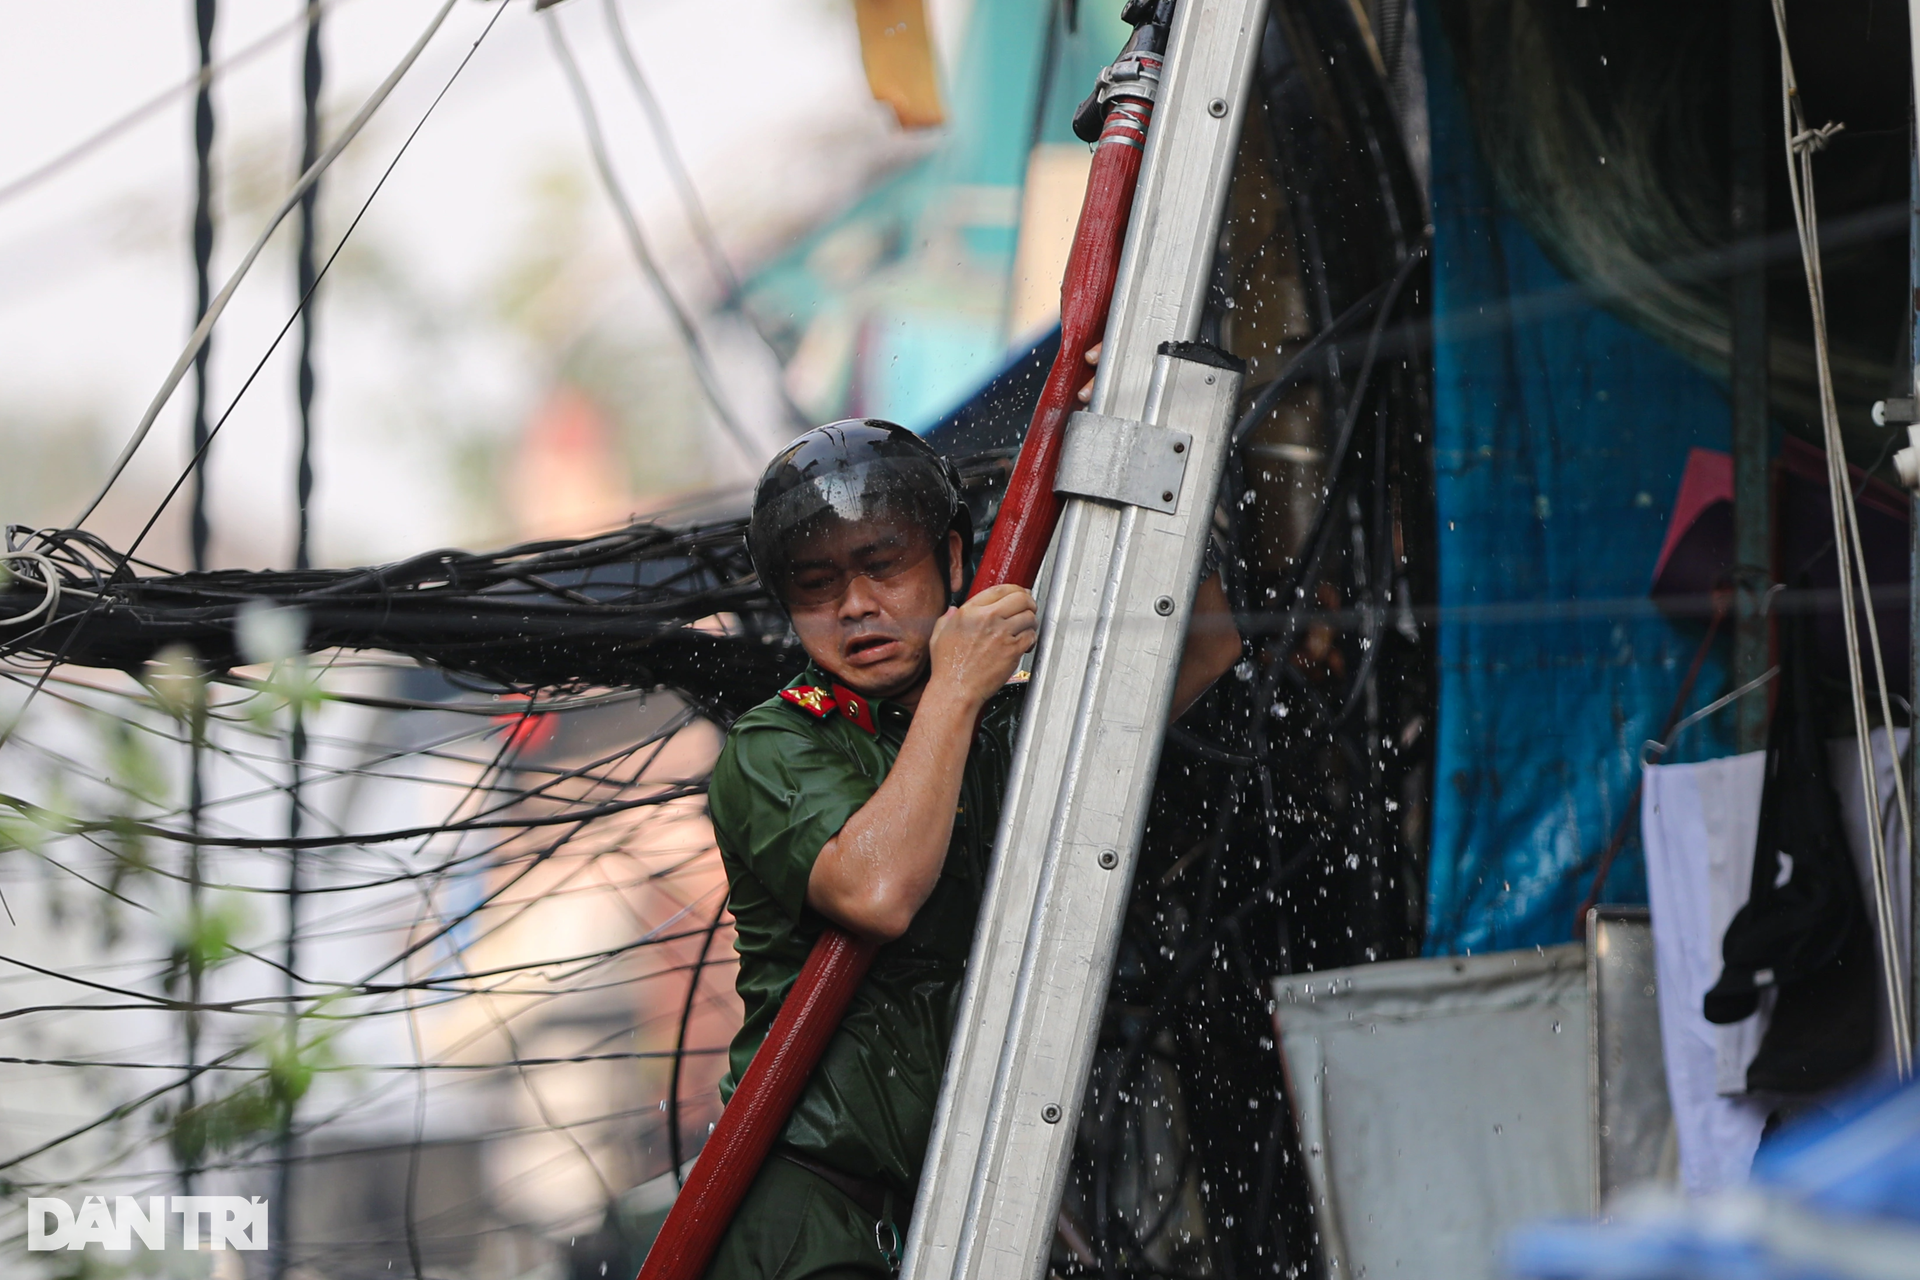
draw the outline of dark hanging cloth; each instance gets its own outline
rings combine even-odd
[[[1817,1093],[1841,1083],[1868,1065],[1874,1054],[1877,1030],[1873,933],[1856,868],[1844,836],[1838,799],[1830,779],[1819,693],[1812,668],[1811,628],[1804,617],[1790,616],[1781,620],[1781,676],[1769,738],[1750,896],[1730,923],[1723,941],[1724,973],[1704,998],[1704,1015],[1712,1023],[1732,1023],[1755,1013],[1764,991],[1776,992],[1770,1023],[1746,1077],[1750,1091],[1795,1094]]]

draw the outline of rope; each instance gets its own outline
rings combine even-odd
[[[1809,128],[1794,72],[1783,0],[1771,0],[1780,45],[1782,101],[1789,187],[1809,293],[1821,413],[1847,649],[1849,681],[1866,810],[1880,948],[1891,1018],[1896,1068],[1902,1081],[1913,1077],[1913,1048],[1906,992],[1907,976],[1895,933],[1888,856],[1872,745],[1861,656],[1856,588],[1871,598],[1855,503],[1847,480],[1846,461],[1834,395],[1811,159],[1842,126],[1836,123]],[[1882,719],[1891,740],[1892,712],[1874,611],[1867,606],[1865,616]],[[1910,848],[1912,823],[1904,779],[1898,767],[1894,770],[1895,804]]]

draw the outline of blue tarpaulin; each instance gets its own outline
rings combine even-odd
[[[1475,143],[1465,100],[1437,16],[1430,8],[1422,14],[1432,134],[1433,293],[1440,673],[1427,941],[1429,955],[1504,949],[1565,941],[1601,851],[1630,805],[1643,741],[1657,734],[1705,626],[1674,623],[1654,613],[1646,593],[1690,447],[1727,448],[1730,409],[1717,381],[1582,296],[1499,199]],[[1645,902],[1645,878],[1636,835],[1608,875],[1606,901]],[[1695,728],[1672,761],[1726,751],[1724,724]],[[1702,672],[1694,700],[1702,703],[1725,691],[1725,667],[1716,653]]]

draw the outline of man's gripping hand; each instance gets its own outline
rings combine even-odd
[[[950,608],[936,625],[929,641],[931,668],[927,693],[949,698],[976,709],[1004,685],[1037,639],[1037,609],[1031,592],[1017,585],[1003,584],[990,587],[958,607]]]

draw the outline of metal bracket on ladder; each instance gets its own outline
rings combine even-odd
[[[1068,419],[1054,486],[1059,493],[1170,513],[1176,511],[1193,445],[1191,432],[1146,421],[1082,411]],[[1157,361],[1184,360],[1239,377],[1240,363],[1205,343],[1162,343]],[[1172,421],[1188,421],[1181,407],[1176,407]],[[1165,378],[1169,371],[1156,365],[1155,381]],[[1206,386],[1214,386],[1215,377],[1201,373]]]
[[[1117,418],[1081,411],[1068,419],[1055,484],[1055,492],[1143,507],[1173,513],[1186,471],[1190,433],[1159,427],[1138,420]]]
[[[1264,26],[1265,0],[1180,0],[1111,310],[1092,405],[1069,432],[1056,488],[1070,496],[1058,527],[1031,687],[904,1262],[906,1280],[1035,1280],[1044,1272],[1181,654],[1238,400],[1240,373],[1231,358],[1191,343],[1197,334],[1254,61]],[[1177,475],[1155,452],[1183,459]]]

